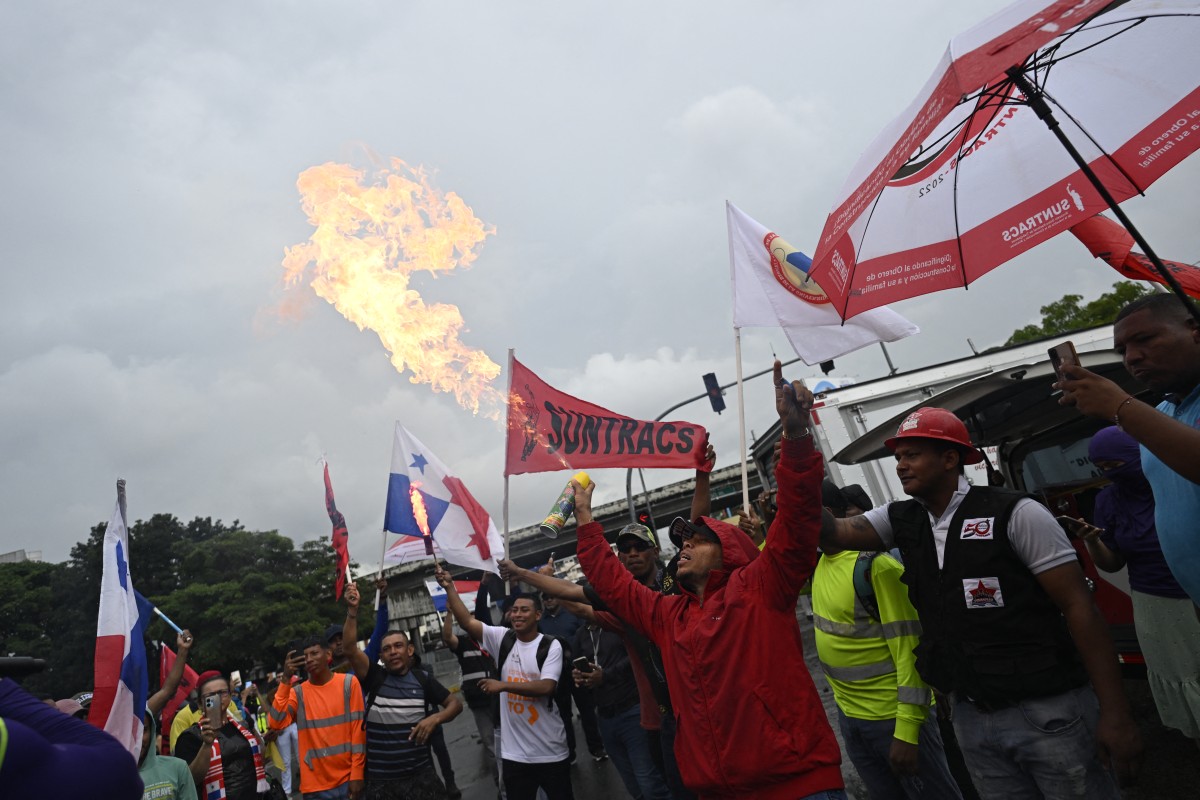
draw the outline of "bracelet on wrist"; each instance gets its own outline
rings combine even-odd
[[[1117,428],[1123,431],[1125,431],[1121,424],[1119,416],[1121,411],[1126,404],[1133,402],[1135,398],[1131,395],[1128,395],[1118,406],[1112,417],[1112,421]]]
[[[799,440],[811,436],[811,428],[805,428],[802,433],[795,435],[789,435],[785,429],[782,433],[781,438],[785,440]]]

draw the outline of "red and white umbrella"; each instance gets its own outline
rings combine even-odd
[[[871,308],[944,289],[964,286],[1008,260],[1111,206],[1150,258],[1156,258],[1115,204],[1142,192],[1200,146],[1200,2],[1173,2],[1090,0],[1067,2],[1024,0],[955,38],[918,98],[876,138],[853,169],[823,229],[810,273],[846,319]],[[1052,111],[1064,139],[1079,152],[1078,162],[1042,119]]]

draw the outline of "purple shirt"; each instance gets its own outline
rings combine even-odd
[[[1162,553],[1155,525],[1151,523],[1140,530],[1126,523],[1129,516],[1121,514],[1117,507],[1118,500],[1116,487],[1111,485],[1101,490],[1095,501],[1095,524],[1103,529],[1100,539],[1107,546],[1126,558],[1130,588],[1140,592],[1168,598],[1185,598],[1189,596],[1175,579]]]

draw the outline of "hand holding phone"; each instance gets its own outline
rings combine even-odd
[[[1080,366],[1080,361],[1072,341],[1067,341],[1050,348],[1047,352],[1059,382],[1068,378],[1063,371],[1063,366]]]
[[[1067,532],[1076,536],[1086,541],[1092,540],[1098,537],[1102,530],[1090,524],[1083,520],[1065,515],[1060,515],[1055,518]]]
[[[586,674],[593,671],[592,665],[586,657],[578,657],[573,660],[572,664],[574,669]]]

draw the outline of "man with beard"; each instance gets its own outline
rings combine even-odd
[[[368,694],[366,710],[366,793],[368,800],[429,800],[446,797],[446,789],[432,765],[429,741],[434,731],[462,712],[462,703],[424,670],[413,666],[414,648],[404,632],[395,630],[384,633],[379,654],[383,664],[373,664],[357,646],[357,619],[360,597],[356,584],[350,583],[346,589],[347,617],[343,629],[344,655]]]

